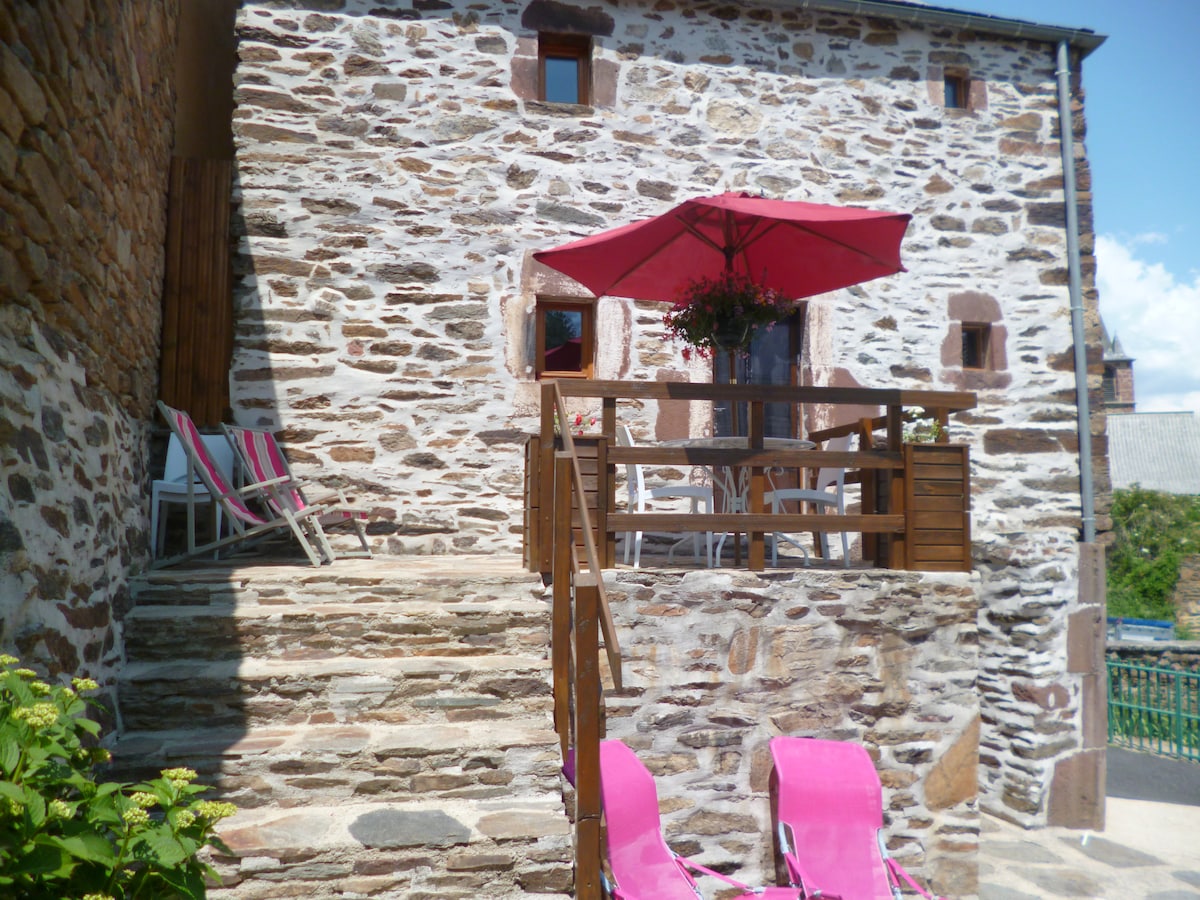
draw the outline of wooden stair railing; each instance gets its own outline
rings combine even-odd
[[[552,577],[552,621],[551,650],[555,726],[564,765],[573,754],[575,797],[575,895],[578,900],[601,900],[601,863],[599,743],[603,732],[603,697],[599,659],[601,633],[615,689],[622,687],[620,650],[604,587],[601,565],[589,510],[582,468],[569,427],[562,429],[562,450],[554,452],[554,503],[551,527],[555,536]],[[545,389],[560,422],[567,422],[565,402],[555,382],[546,382]],[[584,552],[581,560],[574,534],[579,532]]]

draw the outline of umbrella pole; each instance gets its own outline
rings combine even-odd
[[[735,397],[731,402],[731,425],[734,436],[741,436],[742,432],[741,421],[741,405]],[[737,368],[740,361],[737,348],[732,348],[728,351],[729,359],[729,384],[734,385],[739,383]],[[740,532],[735,531],[733,544],[734,566],[740,569],[741,559]],[[742,472],[739,468],[734,473],[733,483],[740,489]]]

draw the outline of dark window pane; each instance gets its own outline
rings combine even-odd
[[[987,325],[962,325],[962,367],[976,369],[985,368],[987,352],[988,329]]]
[[[791,384],[791,342],[790,329],[787,323],[780,323],[769,329],[760,329],[752,341],[749,354],[736,357],[738,383],[785,385]],[[793,438],[790,403],[767,403],[764,410],[766,437]],[[731,404],[719,401],[714,404],[714,433],[718,436],[734,435]],[[729,383],[729,353],[714,353],[714,379],[716,383]],[[744,434],[748,423],[748,410],[744,403],[739,415],[740,427]]]
[[[574,104],[579,102],[579,59],[575,57],[565,57],[547,56],[544,61],[545,71],[545,101]]]
[[[944,77],[944,105],[948,108],[965,108],[967,104],[967,80],[959,75]]]
[[[582,346],[583,312],[551,309],[544,312],[545,342],[544,371],[582,371]]]

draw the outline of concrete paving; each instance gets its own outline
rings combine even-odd
[[[1052,900],[1058,898],[1121,898],[1125,900],[1197,900],[1200,896],[1200,763],[1177,761],[1115,748],[1108,749],[1108,794],[1104,832],[1051,828],[1029,831],[991,816],[983,816],[980,864],[980,900]]]

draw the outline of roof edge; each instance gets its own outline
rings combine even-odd
[[[1080,52],[1081,59],[1103,44],[1107,36],[1085,29],[1046,25],[1020,20],[891,0],[795,0],[795,4],[803,9],[814,8],[911,22],[950,25],[996,35],[1055,43],[1065,41]]]

